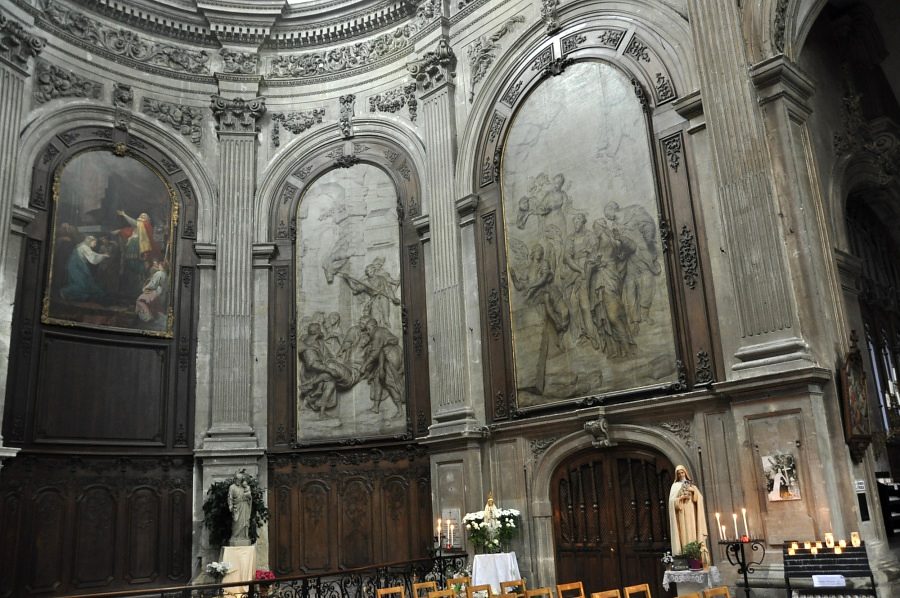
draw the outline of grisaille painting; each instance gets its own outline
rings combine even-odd
[[[511,315],[518,404],[523,407],[668,382],[676,379],[676,354],[666,274],[658,228],[658,204],[648,129],[630,80],[607,63],[575,63],[562,74],[544,81],[525,101],[515,115],[504,150],[501,184],[507,247]]]
[[[302,196],[297,217],[298,256],[297,264],[298,438],[301,442],[353,437],[398,434],[406,431],[406,407],[400,290],[399,228],[396,189],[386,173],[374,166],[363,164],[347,169],[332,169],[314,182]]]
[[[173,232],[177,216],[174,194],[161,177],[143,162],[127,156],[121,157],[105,150],[79,153],[63,165],[55,180],[51,260],[42,316],[43,322],[112,329],[158,336],[172,336],[170,267],[173,261]]]

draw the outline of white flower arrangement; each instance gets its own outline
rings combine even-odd
[[[207,574],[213,577],[220,579],[230,572],[232,567],[231,563],[224,561],[220,562],[211,562],[207,564],[206,569]]]
[[[666,565],[670,565],[674,562],[674,558],[671,552],[667,550],[663,555],[660,561]]]
[[[478,549],[482,549],[489,552],[496,552],[506,547],[515,536],[519,528],[521,513],[515,509],[505,509],[492,507],[492,516],[487,518],[485,510],[468,513],[463,517],[463,523],[470,541]]]

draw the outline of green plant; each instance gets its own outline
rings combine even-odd
[[[682,556],[689,559],[697,560],[701,560],[702,544],[698,541],[693,541],[686,544],[682,547]]]
[[[204,525],[209,531],[210,544],[214,546],[225,546],[231,537],[232,515],[228,507],[228,489],[235,481],[235,477],[239,474],[244,475],[251,492],[251,513],[248,532],[251,543],[255,543],[258,538],[258,528],[262,527],[269,519],[269,512],[263,499],[263,490],[259,485],[257,478],[248,474],[243,468],[233,476],[221,481],[213,483],[208,490],[203,506],[204,518]]]

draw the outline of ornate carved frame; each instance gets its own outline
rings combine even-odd
[[[361,134],[347,140],[329,139],[299,162],[277,187],[269,218],[269,237],[276,248],[271,262],[270,293],[269,423],[270,445],[277,453],[301,447],[296,441],[297,410],[296,315],[296,215],[303,192],[317,177],[334,168],[349,168],[362,163],[373,165],[385,171],[394,184],[398,195],[397,211],[400,225],[401,300],[404,356],[406,371],[407,420],[406,431],[403,435],[310,443],[323,446],[334,445],[343,446],[413,440],[427,435],[431,417],[428,371],[427,326],[425,299],[425,258],[418,232],[412,221],[422,213],[421,185],[415,163],[409,153],[394,143],[378,137]]]
[[[477,143],[473,187],[481,197],[477,208],[476,243],[478,251],[487,414],[494,422],[575,403],[582,406],[686,391],[694,387],[708,385],[722,376],[713,328],[715,320],[711,290],[704,281],[707,261],[700,214],[694,207],[690,149],[685,135],[687,122],[659,131],[654,129],[656,113],[670,109],[680,94],[665,62],[650,41],[652,34],[621,18],[604,17],[574,24],[545,36],[541,42],[532,46],[503,77],[482,120]],[[674,383],[570,400],[543,407],[522,410],[517,406],[509,308],[499,178],[502,151],[515,111],[533,89],[547,79],[559,74],[575,61],[604,61],[624,71],[632,80],[636,94],[644,107],[651,140],[659,200],[660,232],[669,277],[676,342],[678,380]]]

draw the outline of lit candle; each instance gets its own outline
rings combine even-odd
[[[846,542],[844,539],[840,539],[838,544],[841,549],[846,548]]]
[[[733,519],[735,535],[735,540],[739,540],[740,538],[738,532],[737,518],[737,514],[733,512]]]
[[[788,549],[788,554],[792,556],[796,555],[795,554],[795,549],[796,548],[792,547]]]
[[[822,548],[822,543],[819,541],[818,540],[815,544],[815,548],[820,549]]]
[[[745,531],[745,535],[749,537],[750,536],[749,531],[747,520],[747,512],[746,508],[741,508],[742,512],[743,520]]]
[[[819,550],[815,547],[812,547],[810,550],[810,551],[812,555],[816,555],[818,551]]]
[[[791,548],[795,550],[798,549],[798,543],[796,542],[792,542]]]
[[[861,545],[861,541],[860,536],[858,532],[852,532],[851,535],[851,543],[853,547],[858,547]]]
[[[811,548],[811,542],[807,541],[805,542],[804,543],[804,548],[808,550],[809,549]]]
[[[727,541],[726,533],[726,529],[725,525],[721,525],[721,538],[723,541]]]
[[[826,547],[830,548],[834,548],[835,544],[834,541],[834,537],[833,533],[825,533],[825,543]]]
[[[842,548],[839,546],[835,546],[834,549],[834,553],[835,555],[839,555],[842,554]]]
[[[439,540],[442,534],[442,519],[438,517],[437,524],[437,535]]]
[[[451,523],[449,526],[449,545],[452,547],[454,544],[454,531],[455,525]]]
[[[723,528],[722,527],[720,519],[720,513],[716,511],[715,515],[717,523],[717,529]],[[724,533],[721,539],[725,541]]]

